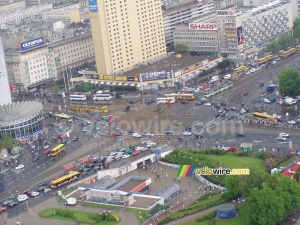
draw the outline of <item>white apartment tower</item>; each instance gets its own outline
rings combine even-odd
[[[161,7],[161,0],[90,0],[89,2],[91,27],[94,46],[96,64],[98,74],[106,75],[117,74],[130,70],[136,67],[140,64],[151,62],[164,58],[166,55],[166,48]]]

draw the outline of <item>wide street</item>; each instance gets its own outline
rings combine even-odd
[[[232,121],[228,121],[227,117],[234,112],[228,112],[224,118],[214,118],[218,110],[211,106],[196,105],[192,102],[184,104],[165,105],[159,113],[156,105],[146,106],[142,100],[146,98],[151,98],[155,96],[145,95],[133,105],[130,113],[123,112],[123,108],[128,104],[126,100],[115,100],[113,105],[107,107],[111,111],[107,114],[114,114],[116,119],[115,124],[111,126],[106,122],[100,121],[96,117],[83,113],[74,113],[69,109],[70,103],[67,98],[55,97],[53,103],[49,103],[45,98],[38,98],[30,97],[31,100],[35,99],[43,103],[47,110],[51,110],[52,105],[61,105],[64,112],[80,117],[79,122],[65,125],[64,129],[70,129],[71,136],[66,146],[66,155],[56,160],[52,160],[49,156],[43,155],[43,151],[38,152],[40,159],[36,162],[32,162],[30,155],[31,149],[24,149],[18,163],[24,164],[25,168],[18,171],[4,167],[0,175],[0,200],[14,197],[19,193],[34,186],[43,181],[47,182],[63,173],[63,166],[73,162],[77,163],[79,159],[89,155],[100,156],[132,144],[138,144],[145,139],[134,140],[130,134],[119,137],[124,140],[124,145],[120,146],[116,141],[120,138],[111,136],[113,126],[126,130],[132,129],[141,134],[152,131],[155,135],[150,139],[160,145],[167,145],[175,147],[189,147],[193,148],[202,147],[211,147],[219,145],[230,146],[239,146],[243,143],[253,143],[253,152],[263,149],[270,151],[278,151],[283,154],[288,154],[289,142],[276,142],[277,135],[282,132],[289,133],[295,149],[300,145],[300,141],[297,131],[284,128],[281,132],[280,128],[253,126],[246,124],[237,124]],[[265,90],[265,86],[272,80],[277,80],[277,75],[283,66],[298,67],[298,54],[287,59],[271,67],[247,76],[236,82],[233,88],[225,93],[213,97],[209,101],[220,102],[227,102],[229,107],[236,106],[238,113],[243,102],[253,113],[253,106],[261,103],[256,102],[260,93]],[[191,127],[200,122],[205,126],[197,131],[203,134],[203,138],[196,139],[192,136],[186,136],[179,140],[186,127]],[[47,118],[45,125],[48,137],[57,136],[60,132],[58,123],[53,130],[48,130],[47,123],[57,123]],[[13,216],[17,213],[25,210],[25,202],[8,211],[8,216]],[[280,107],[276,103],[265,106],[268,113],[279,113]],[[46,199],[48,195],[43,195],[38,198],[30,200],[30,207],[38,204]],[[84,133],[80,121],[88,119],[91,123]],[[123,165],[134,159],[129,158],[117,162],[113,166]],[[172,130],[173,135],[167,136],[163,134],[167,130]],[[245,133],[247,137],[236,137],[235,133]],[[262,80],[266,85],[261,88],[258,84]],[[73,142],[71,137],[78,137],[79,141]],[[250,93],[246,96],[242,95],[246,89]],[[139,157],[149,153],[143,152]],[[101,128],[95,132],[95,127]],[[54,143],[49,147],[55,147]]]

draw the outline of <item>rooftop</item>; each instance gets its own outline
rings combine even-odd
[[[171,55],[166,58],[157,62],[152,64],[142,65],[137,68],[134,69],[124,73],[123,75],[128,76],[139,77],[140,74],[150,72],[169,71],[173,70],[175,72],[189,66],[207,59],[210,61],[217,59],[217,57],[205,56],[183,56],[179,58],[175,58],[175,55]]]
[[[166,9],[178,6],[187,4],[192,2],[196,2],[196,0],[162,0],[162,5],[163,9]]]
[[[41,112],[43,108],[42,104],[38,102],[28,101],[25,101],[21,102],[14,102],[11,104],[0,106],[0,126],[4,126],[8,124],[10,124],[16,121],[25,120],[27,120],[36,115],[36,114]]]
[[[71,37],[66,39],[54,41],[50,44],[48,46],[49,48],[53,47],[51,48],[66,44],[67,43],[68,43],[82,39],[88,38],[91,37],[91,33],[84,33],[86,34],[82,34]]]

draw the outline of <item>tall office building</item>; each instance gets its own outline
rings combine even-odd
[[[0,102],[0,106],[10,104],[12,103],[11,93],[9,85],[7,69],[6,70],[6,65],[4,51],[3,45],[2,38],[0,38],[0,87],[1,93]]]
[[[152,62],[166,57],[166,49],[161,7],[161,0],[89,0],[90,17],[96,64],[98,74],[106,75],[117,74],[136,68],[140,64]]]

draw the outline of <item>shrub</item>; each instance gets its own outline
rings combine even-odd
[[[216,217],[217,214],[216,211],[214,211],[206,215],[200,217],[196,219],[196,222],[200,222],[211,219]]]
[[[64,209],[60,209],[56,210],[56,215],[57,215],[68,218],[73,218],[74,214],[74,212],[70,210]]]
[[[267,152],[259,152],[255,154],[255,157],[260,159],[265,160],[267,159]]]

